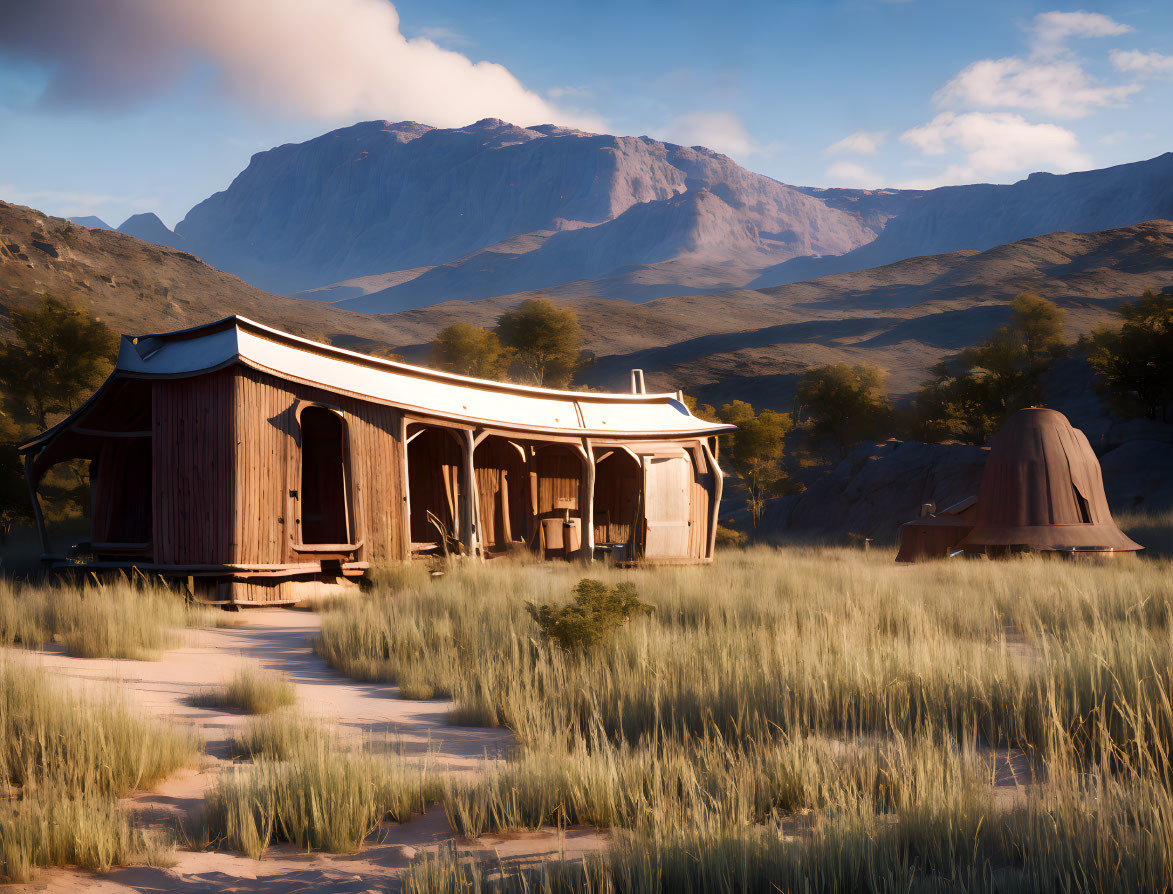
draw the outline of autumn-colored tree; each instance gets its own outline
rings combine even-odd
[[[581,362],[582,337],[577,317],[572,310],[559,307],[546,299],[536,298],[526,301],[516,309],[500,315],[496,331],[502,344],[512,352],[512,369],[516,378],[538,386],[566,388]]]
[[[874,366],[837,364],[812,368],[806,371],[797,386],[796,397],[800,415],[815,440],[831,440],[842,450],[858,441],[890,434],[892,415],[884,387],[884,373]]]
[[[760,522],[765,502],[768,498],[794,492],[796,488],[782,466],[785,448],[785,437],[794,426],[790,416],[766,408],[757,414],[748,402],[735,401],[721,407],[717,412],[718,421],[738,426],[729,438],[726,456],[745,489],[747,505],[755,530]]]
[[[1173,403],[1173,294],[1159,295],[1147,289],[1137,302],[1122,304],[1118,312],[1124,323],[1117,329],[1099,329],[1091,336],[1089,362],[1101,386],[1118,409],[1128,414],[1145,416],[1151,419],[1160,419],[1166,407]]]
[[[10,320],[15,339],[0,347],[0,383],[9,409],[18,421],[33,421],[42,429],[48,427],[48,419],[53,414],[70,412],[96,388],[109,372],[117,356],[118,338],[105,324],[87,312],[57,298],[44,295],[33,310],[13,310]]]
[[[486,379],[497,379],[502,377],[508,362],[508,354],[496,333],[466,322],[457,322],[439,332],[431,345],[432,362],[438,368],[468,376]]]

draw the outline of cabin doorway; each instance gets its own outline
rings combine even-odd
[[[456,431],[442,427],[412,424],[407,431],[407,466],[409,493],[409,522],[413,554],[459,549],[463,493],[461,469],[463,464],[463,448]]]
[[[345,423],[337,413],[324,407],[308,406],[300,412],[301,454],[300,509],[301,543],[317,545],[347,545],[353,542],[349,485],[349,475]]]
[[[491,436],[484,439],[476,448],[474,454],[478,501],[478,541],[487,553],[501,553],[529,542],[532,532],[532,513],[530,509],[530,479],[527,447],[502,437]]]
[[[594,501],[594,520],[595,544],[599,547],[612,547],[627,544],[637,519],[642,479],[640,463],[632,454],[620,447],[603,453],[596,461],[596,471]]]

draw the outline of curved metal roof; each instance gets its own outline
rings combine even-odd
[[[704,436],[732,430],[733,426],[707,422],[694,417],[675,394],[624,394],[562,391],[472,378],[369,356],[295,336],[237,315],[213,323],[174,332],[123,338],[116,367],[107,383],[116,377],[173,378],[196,376],[238,363],[290,380],[448,420],[544,433],[621,437],[657,437]],[[83,417],[93,403],[93,398],[71,416],[21,449],[32,448]]]

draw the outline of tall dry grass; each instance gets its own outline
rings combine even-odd
[[[125,582],[93,586],[56,586],[24,584],[0,578],[0,645],[42,649],[49,642],[60,641],[71,656],[86,658],[154,659],[162,651],[180,645],[182,627],[228,626],[239,622],[235,617],[219,610],[188,605],[180,595],[162,588]]]
[[[580,867],[543,867],[536,876],[436,859],[412,869],[407,886],[419,890],[531,889],[572,890],[906,890],[1163,888],[1170,883],[1173,655],[1172,562],[1145,558],[1095,564],[1031,556],[1004,562],[953,561],[903,568],[876,551],[762,548],[726,553],[715,568],[589,571],[608,584],[630,580],[655,611],[583,656],[568,654],[539,638],[524,603],[567,598],[582,568],[458,564],[439,580],[403,570],[365,600],[326,607],[318,651],[345,673],[452,693],[452,722],[507,725],[519,738],[518,754],[479,780],[447,783],[443,801],[456,827],[468,834],[579,822],[618,829],[617,847]],[[993,795],[1011,757],[1025,785],[1008,798]]]
[[[142,720],[117,702],[85,699],[61,689],[43,671],[6,661],[0,663],[0,781],[8,793],[0,802],[0,877],[14,881],[28,881],[34,867],[71,864],[100,870],[127,860],[152,861],[158,859],[161,847],[136,831],[116,803],[117,798],[150,785],[195,760],[200,742],[190,733]]]

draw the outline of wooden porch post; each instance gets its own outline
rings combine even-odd
[[[583,442],[586,470],[583,499],[584,504],[581,508],[580,514],[583,526],[582,539],[582,548],[585,560],[592,563],[594,556],[594,509],[593,505],[596,477],[596,471],[591,440],[584,437]]]
[[[713,558],[715,554],[715,545],[717,530],[720,504],[723,488],[723,474],[717,462],[716,451],[709,448],[708,438],[701,442],[713,471],[714,483],[713,505],[711,509],[711,522],[709,534],[708,558]]]
[[[35,461],[34,455],[30,453],[25,455],[24,462],[24,470],[35,522],[41,547],[42,556],[49,554],[50,550],[49,540],[37,489],[34,483]]]
[[[461,502],[462,541],[470,557],[477,556],[477,522],[478,500],[474,460],[475,440],[473,432],[468,429],[462,429],[463,458],[464,498]]]

